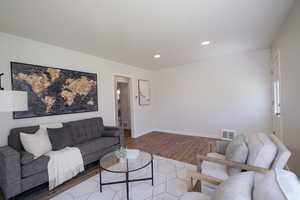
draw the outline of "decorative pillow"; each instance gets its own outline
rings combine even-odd
[[[271,171],[264,176],[259,182],[256,182],[254,186],[253,197],[254,200],[263,200],[267,199],[274,200],[296,200],[300,198],[300,184],[296,176],[296,175],[291,172],[284,170],[280,170],[276,169]]]
[[[276,146],[266,134],[262,133],[258,133],[256,134],[252,134],[248,136],[248,140],[249,156],[247,162],[247,164],[268,169],[269,169],[272,163],[275,158],[277,152],[277,148]]]
[[[225,158],[230,161],[237,162],[245,164],[247,160],[248,154],[248,148],[245,140],[245,136],[243,135],[238,135],[238,136],[234,138],[232,142],[229,143],[226,149],[225,154]],[[241,172],[241,169],[237,168],[232,168],[228,167],[227,171],[230,176]]]
[[[234,175],[229,177],[224,183],[220,184],[218,188],[216,189],[215,193],[212,194],[212,200],[251,200],[252,198],[252,192],[254,177],[254,173],[252,172],[245,172],[243,173],[236,174]]]
[[[64,147],[72,146],[72,140],[69,128],[67,127],[64,127],[60,128],[52,128],[54,129],[49,128],[47,129],[50,140],[54,151],[60,150],[66,148]]]
[[[26,151],[34,155],[34,159],[35,159],[48,152],[52,150],[52,147],[47,133],[45,130],[40,128],[35,134],[32,134],[20,133],[20,139],[23,146]]]

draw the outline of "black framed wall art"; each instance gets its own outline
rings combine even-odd
[[[38,117],[56,115],[76,113],[89,112],[98,111],[97,77],[97,74],[56,68],[54,67],[47,67],[36,65],[12,62],[11,63],[11,70],[12,90],[27,91],[28,95],[28,111],[14,112],[13,118],[16,119]]]

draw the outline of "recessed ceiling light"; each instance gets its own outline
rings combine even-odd
[[[210,43],[210,41],[203,41],[201,44],[204,46],[211,44]]]
[[[160,58],[161,57],[160,54],[157,54],[152,57],[156,58]]]

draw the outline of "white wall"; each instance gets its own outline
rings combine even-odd
[[[292,10],[286,22],[282,27],[280,32],[277,38],[274,43],[274,48],[279,48],[281,53],[281,61],[282,83],[282,104],[283,134],[283,138],[285,143],[292,152],[293,154],[291,158],[289,163],[289,167],[291,168],[300,176],[300,109],[299,105],[300,99],[300,88],[299,90],[300,82],[300,55],[299,57],[300,48],[300,2],[296,0]]]
[[[54,46],[1,33],[0,34],[0,72],[6,73],[2,82],[5,89],[11,89],[10,78],[10,62],[12,61],[49,66],[96,73],[98,74],[98,92],[99,112],[53,116],[27,119],[12,120],[12,113],[0,113],[0,146],[7,144],[7,137],[10,129],[14,127],[35,125],[44,123],[66,121],[80,119],[97,116],[102,116],[106,125],[115,125],[115,116],[114,109],[115,109],[113,89],[113,75],[117,74],[129,76],[133,79],[133,96],[137,96],[137,79],[144,79],[151,80],[153,76],[153,72],[130,66],[102,59],[75,51],[69,50]],[[134,117],[133,115],[135,127],[134,132],[136,137],[152,130],[154,125],[152,114],[154,105],[142,107],[138,105],[137,98],[134,101]]]
[[[158,130],[170,132],[175,132],[202,136],[215,137],[219,137],[222,128],[235,130],[241,133],[249,133],[261,131],[271,133],[271,77],[269,68],[270,50],[261,50],[263,51],[250,52],[246,53],[215,58],[201,62],[173,68],[160,70],[157,75],[155,88],[156,100],[158,104],[157,111],[158,122],[157,126]]]
[[[152,102],[150,106],[139,106],[136,98],[134,102],[134,114],[133,118],[135,127],[134,132],[136,137],[155,129],[170,132],[212,137],[219,137],[221,128],[231,129],[243,132],[271,131],[271,95],[269,65],[270,50],[257,51],[211,59],[198,63],[183,66],[155,71],[149,71],[102,59],[78,52],[38,42],[0,33],[0,71],[5,73],[3,85],[6,89],[10,89],[10,61],[22,62],[97,73],[99,90],[99,112],[54,116],[28,119],[12,120],[12,113],[0,113],[0,145],[6,144],[9,130],[13,127],[26,126],[52,122],[67,121],[97,116],[102,116],[106,125],[115,125],[115,108],[113,92],[113,74],[126,75],[133,78],[133,96],[137,96],[137,79],[144,79],[151,80],[152,87],[151,92]]]

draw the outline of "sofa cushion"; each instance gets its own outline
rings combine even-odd
[[[225,156],[226,160],[234,162],[236,162],[244,164],[246,163],[248,155],[248,148],[245,140],[245,136],[243,135],[238,135],[238,136],[234,138],[232,142],[229,143],[226,149]],[[228,173],[230,176],[241,172],[241,169],[228,167]]]
[[[300,196],[300,184],[296,176],[296,175],[291,172],[284,170],[272,170],[263,177],[260,181],[260,182],[255,183],[253,194],[253,200],[263,200],[267,199],[278,200],[295,200],[299,198]]]
[[[20,151],[24,150],[24,149],[20,140],[20,134],[21,132],[29,134],[33,134],[39,130],[41,128],[45,128],[43,129],[50,128],[57,128],[62,126],[62,124],[60,123],[52,123],[50,124],[43,124],[39,126],[32,126],[24,127],[14,128],[10,130],[10,133],[8,137],[8,145],[12,147],[18,151]]]
[[[24,127],[14,128],[10,130],[10,133],[8,137],[8,145],[12,147],[18,151],[20,152],[24,149],[21,142],[20,138],[20,134],[21,132],[29,134],[33,134],[37,132],[38,131],[40,127],[38,126],[30,126],[28,127]]]
[[[252,190],[253,186],[254,174],[253,172],[245,172],[243,173],[235,174],[229,178],[217,188],[215,192],[212,196],[212,200],[251,200],[252,198]]]
[[[203,161],[202,166],[202,172],[207,175],[213,176],[220,179],[225,180],[228,178],[228,175],[226,166],[220,164],[207,161]],[[210,157],[216,158],[224,160],[225,158],[225,156],[217,153],[208,153],[207,156]]]
[[[258,133],[256,134],[252,134],[248,136],[248,142],[249,156],[247,162],[248,165],[252,165],[255,166],[269,169],[272,163],[275,158],[277,152],[277,148],[275,145],[267,135],[263,133]]]
[[[49,159],[49,157],[44,155],[40,157],[27,164],[23,165],[21,170],[22,172],[22,176],[23,178],[28,177],[33,175],[44,171],[48,169],[47,168]]]
[[[226,166],[220,164],[207,161],[203,161],[201,167],[201,172],[206,175],[212,176],[220,179],[225,180],[228,178],[228,174]],[[205,181],[201,181],[202,188],[208,187],[212,189],[216,189],[217,187],[218,186]],[[225,156],[221,154],[215,153],[208,153],[207,155],[208,157],[212,157],[225,160]]]
[[[287,148],[276,136],[272,134],[271,136],[270,134],[270,138],[274,144],[275,144],[277,148],[277,152],[276,157],[272,164],[272,169],[284,169],[291,155],[291,153]]]
[[[34,187],[35,187],[48,182],[48,171],[46,170],[44,171],[22,179],[21,183],[22,189],[23,192],[33,188]],[[47,199],[49,198],[44,198]],[[31,194],[30,196],[32,196]]]
[[[96,161],[99,161],[99,158],[107,153],[115,151],[119,149],[120,147],[120,145],[114,145],[112,146],[99,151],[97,151],[93,153],[88,154],[84,156],[83,157],[84,165],[86,165]]]
[[[118,144],[119,141],[118,138],[112,137],[100,137],[95,139],[94,139],[81,144],[75,145],[76,148],[77,146],[80,150],[83,157],[95,152],[99,151],[112,146]]]
[[[66,127],[58,128],[49,128],[47,129],[51,144],[52,144],[52,149],[55,151],[60,150],[64,148],[69,146],[70,148],[73,144],[72,138],[71,134],[70,129],[67,125]]]
[[[76,144],[80,144],[90,140],[94,138],[100,137],[103,130],[104,129],[103,122],[102,118],[98,117],[100,118],[93,118],[76,121],[75,121],[64,123],[64,126],[66,126],[70,127],[70,129],[73,141]]]
[[[29,163],[33,161],[34,159],[34,155],[26,151],[22,151],[21,154],[21,164],[24,165]]]

